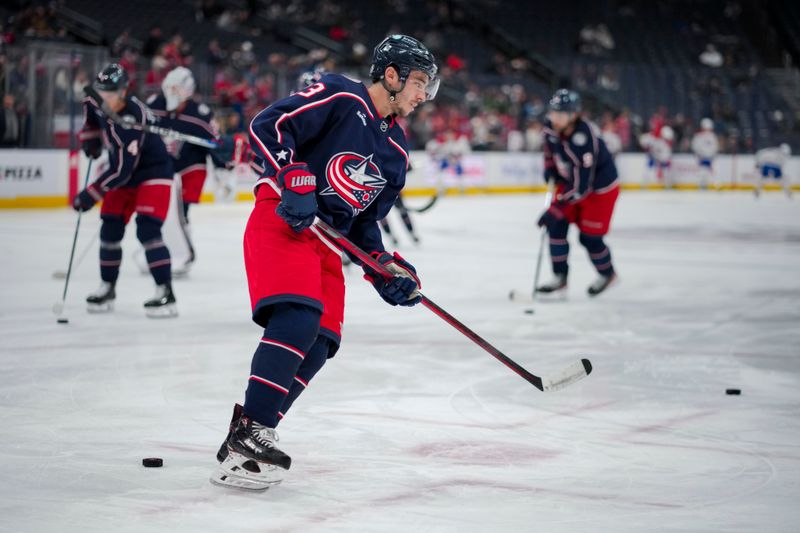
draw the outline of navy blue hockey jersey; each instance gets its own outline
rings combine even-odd
[[[172,179],[173,173],[172,159],[167,152],[164,144],[159,136],[131,128],[127,129],[115,123],[103,113],[99,103],[87,96],[84,100],[84,126],[79,135],[81,140],[102,137],[108,152],[108,168],[95,180],[94,185],[103,194],[109,190],[124,187],[134,187],[149,179]],[[128,96],[124,109],[118,113],[122,118],[133,117],[133,122],[143,126],[146,122],[154,120],[148,108],[134,96]]]
[[[615,186],[618,175],[614,161],[604,142],[600,137],[598,128],[592,123],[578,118],[571,134],[564,136],[554,130],[549,120],[545,122],[544,132],[545,136],[544,152],[545,166],[545,180],[553,178],[566,187],[556,200],[570,203],[576,203],[592,192],[602,192]]]
[[[317,177],[316,197],[318,205],[318,216],[368,252],[384,250],[377,221],[385,217],[404,185],[408,161],[408,151],[405,134],[392,116],[380,117],[364,84],[336,74],[328,74],[312,85],[277,102],[260,112],[250,124],[250,141],[255,156],[254,165],[264,178],[274,176],[278,170],[289,163],[304,162]]]
[[[179,132],[214,141],[218,140],[218,134],[212,123],[213,113],[207,105],[198,103],[193,100],[187,100],[183,109],[179,111],[166,111],[166,100],[162,93],[148,98],[147,103],[153,113],[158,119],[158,126],[174,130]],[[211,149],[173,139],[164,139],[168,151],[175,159],[175,173],[181,173],[197,164],[205,168],[206,158]]]

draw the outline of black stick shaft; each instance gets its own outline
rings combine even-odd
[[[453,316],[427,297],[422,294],[422,303],[427,308],[513,371],[540,390],[544,391],[541,377],[534,375],[518,364]],[[352,254],[373,269],[387,277],[393,277],[392,273],[383,265],[379,263],[336,230],[320,219],[314,224],[335,241],[338,245]]]
[[[65,281],[62,297],[62,305],[65,303],[71,274],[76,246],[82,215],[82,211],[78,211],[77,221],[74,233],[73,239]],[[91,173],[92,163],[93,161],[90,157],[88,164],[87,171],[85,176],[83,189],[86,189]]]

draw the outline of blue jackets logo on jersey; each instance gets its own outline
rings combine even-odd
[[[344,152],[334,155],[329,161],[326,168],[326,175],[329,186],[319,194],[324,195],[337,195],[353,208],[354,214],[358,214],[369,206],[385,187],[387,180],[383,177],[379,168],[372,160],[372,154],[366,157],[352,152]]]

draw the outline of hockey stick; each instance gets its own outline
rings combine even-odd
[[[406,206],[406,209],[410,212],[419,213],[423,213],[427,211],[433,207],[439,199],[440,195],[440,191],[437,189],[433,196],[429,200],[427,203],[422,206],[418,207],[414,207]]]
[[[568,366],[557,374],[548,378],[542,378],[531,373],[518,364],[431,300],[420,293],[422,297],[422,304],[513,371],[540,390],[547,392],[563,388],[587,376],[592,370],[592,365],[588,359],[582,359]],[[329,236],[337,245],[356,257],[365,264],[388,278],[393,277],[392,273],[383,265],[379,263],[336,230],[323,221],[317,219],[315,226]]]
[[[75,268],[78,268],[82,263],[85,258],[91,250],[92,250],[97,239],[98,238],[100,229],[98,228],[94,233],[91,239],[87,244],[83,250],[75,263]],[[63,279],[67,277],[67,272],[62,270],[57,270],[53,272],[52,277],[56,279]]]
[[[132,129],[158,135],[211,149],[217,148],[219,143],[204,138],[153,125],[148,123],[142,124],[137,123],[133,117],[121,117],[107,105],[103,99],[91,85],[87,85],[84,89],[85,94],[100,104],[102,111],[114,122],[119,125],[124,129]]]
[[[67,272],[65,278],[65,282],[63,291],[61,301],[54,304],[53,309],[54,312],[57,316],[57,323],[68,323],[67,319],[62,317],[69,284],[77,241],[82,215],[82,211],[79,210],[70,254]],[[93,160],[90,158],[88,163],[87,170],[84,181],[84,189],[86,189],[91,173],[92,164]]]
[[[530,300],[534,300],[538,291],[538,284],[543,256],[544,246],[547,235],[547,228],[546,226],[542,228],[538,253],[532,290]],[[509,299],[513,301],[527,301],[527,298],[523,296],[523,291],[519,291],[512,289],[509,294]],[[545,208],[549,208],[552,198],[552,190],[549,186],[545,197]]]

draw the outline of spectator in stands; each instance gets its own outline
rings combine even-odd
[[[714,68],[718,68],[723,66],[724,60],[723,56],[716,48],[714,44],[708,43],[706,46],[704,51],[699,55],[699,61],[704,65]]]
[[[126,46],[121,50],[120,59],[118,63],[127,73],[130,79],[129,90],[135,93],[137,89],[136,84],[137,61],[139,56],[138,51],[131,46]]]
[[[19,147],[22,143],[23,121],[17,108],[15,96],[11,94],[4,94],[3,101],[2,113],[0,113],[0,147]]]
[[[220,45],[218,39],[211,39],[208,45],[205,58],[205,62],[209,65],[215,67],[223,64],[227,58],[227,53]]]
[[[155,56],[159,50],[163,41],[163,29],[158,25],[153,25],[150,29],[147,37],[142,47],[142,55],[146,58],[151,58]]]

